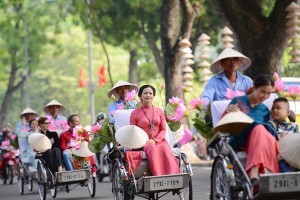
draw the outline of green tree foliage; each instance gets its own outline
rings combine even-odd
[[[26,75],[35,70],[38,65],[40,58],[40,54],[43,50],[43,45],[48,42],[45,34],[49,25],[53,23],[60,15],[57,13],[51,17],[48,16],[56,10],[53,10],[42,2],[20,1],[12,1],[4,0],[0,2],[0,32],[1,62],[0,66],[2,71],[10,75],[2,81],[7,85],[6,91],[4,92],[0,115],[0,126],[7,116],[7,112],[11,106],[10,104],[14,93],[22,88],[26,79]],[[25,53],[25,47],[24,49],[25,40],[27,41],[28,47],[28,70],[26,70]],[[21,94],[20,99],[22,100],[24,96]],[[32,12],[33,8],[35,12]]]
[[[107,43],[117,46],[121,46],[129,52],[133,60],[133,63],[128,63],[129,67],[134,64],[138,67],[131,69],[135,71],[141,71],[145,70],[151,73],[146,76],[156,77],[157,72],[157,68],[151,67],[155,65],[155,61],[158,66],[162,66],[162,62],[160,57],[153,57],[151,50],[148,45],[151,40],[152,50],[155,49],[156,53],[160,55],[159,48],[156,43],[159,39],[159,22],[160,14],[159,16],[160,1],[142,1],[138,0],[126,1],[116,1],[110,0],[108,1],[92,1],[89,7],[86,3],[78,1],[74,1],[74,6],[76,9],[73,13],[79,13],[82,21],[86,27],[89,27],[87,16],[87,10],[91,8],[91,28],[95,36],[101,40],[103,40]],[[133,81],[139,82],[147,79],[142,76],[140,72],[137,72]],[[163,70],[159,71],[163,74]],[[151,70],[149,70],[148,65]]]

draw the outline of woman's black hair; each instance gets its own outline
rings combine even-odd
[[[258,88],[262,86],[266,86],[270,85],[270,86],[274,87],[274,81],[272,77],[266,74],[261,74],[257,76],[254,79],[253,84],[255,88]]]
[[[31,119],[29,122],[29,128],[31,126],[32,122],[37,121],[36,119]]]
[[[156,90],[153,86],[149,85],[144,85],[140,87],[138,93],[139,98],[141,96],[144,89],[147,88],[151,88],[153,92],[153,96],[155,96],[156,92]]]

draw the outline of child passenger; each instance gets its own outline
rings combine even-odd
[[[283,97],[280,97],[274,100],[271,112],[271,116],[274,122],[270,122],[275,126],[276,131],[278,132],[279,138],[279,139],[283,137],[287,134],[290,133],[297,133],[299,132],[297,123],[291,122],[287,122],[286,120],[290,114],[291,113],[289,103],[287,99]],[[279,166],[280,172],[286,172],[293,171],[293,168],[284,160],[280,157],[279,160]]]

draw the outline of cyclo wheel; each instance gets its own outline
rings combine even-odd
[[[55,177],[54,176],[50,171],[49,169],[49,174],[50,174],[52,178],[51,181],[51,186],[50,190],[52,198],[56,198],[57,194],[57,186],[55,184]]]
[[[3,171],[4,169],[3,174],[3,184],[7,184],[8,176],[8,165],[6,165],[5,167],[4,165]]]
[[[14,174],[14,169],[13,165],[8,164],[7,167],[7,177],[9,181],[9,184],[13,184]]]
[[[65,188],[67,193],[69,193],[69,185],[66,185]]]
[[[28,184],[27,184],[29,191],[32,191],[33,189],[33,180],[34,179],[30,178]]]
[[[230,180],[229,179],[226,175],[226,169],[223,162],[223,159],[219,157],[217,157],[214,162],[211,174],[211,195],[210,199],[213,200],[231,200],[230,184]]]
[[[87,185],[90,196],[93,197],[95,196],[96,186],[96,178],[94,177],[89,177],[91,178],[87,181]]]
[[[192,176],[190,176],[189,185],[181,190],[179,194],[179,199],[182,200],[192,200],[193,198],[192,181]],[[188,173],[190,172],[183,161],[181,163],[181,173]]]
[[[121,176],[121,170],[119,166],[119,163],[115,161],[113,164],[112,173],[112,187],[114,198],[114,200],[125,200],[127,199],[125,193],[126,193],[125,189],[124,182]]]
[[[38,184],[39,190],[40,199],[42,200],[46,200],[46,195],[47,191],[46,184],[45,180],[47,180],[47,177],[44,177],[46,173],[44,173],[44,168],[42,167],[40,162],[38,162],[37,169]]]
[[[24,177],[23,170],[24,170],[22,165],[21,162],[22,161],[19,161],[17,167],[17,176],[18,184],[19,192],[21,195],[24,194]]]
[[[57,187],[56,186],[52,186],[54,187],[50,189],[51,194],[52,198],[56,198],[57,192]]]

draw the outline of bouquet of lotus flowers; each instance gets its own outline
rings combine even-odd
[[[166,119],[169,126],[172,131],[175,131],[179,129],[181,125],[181,121],[184,117],[191,118],[192,118],[193,123],[194,127],[198,130],[203,137],[207,138],[211,138],[213,135],[212,128],[207,125],[204,118],[205,114],[203,110],[202,111],[202,107],[205,102],[196,97],[190,101],[188,108],[184,100],[177,97],[172,97],[168,102],[165,109]],[[181,144],[185,144],[192,140],[193,138],[192,132],[187,129],[184,129],[184,134],[180,141],[178,142]]]
[[[114,136],[114,127],[113,123],[111,123],[110,124],[109,119],[105,119],[105,120],[102,125],[101,125],[97,123],[91,127],[91,131],[94,135],[94,139],[92,139],[89,143],[89,148],[93,153],[97,153],[101,152],[104,148],[106,144],[111,143],[117,144]]]
[[[300,95],[300,87],[296,85],[291,85],[287,87],[286,86],[279,76],[275,71],[273,74],[273,77],[275,81],[274,88],[274,92],[276,92],[279,97],[284,96],[289,96],[294,102],[295,108],[295,112],[296,110],[296,100]],[[281,94],[286,90],[287,90],[288,95]]]
[[[85,142],[87,138],[85,138],[84,133],[87,133],[87,131],[82,128],[83,127],[77,126],[73,128],[73,132],[72,137],[70,141],[69,146],[72,148],[76,148],[74,149],[79,150],[81,146],[81,144],[84,140]]]
[[[117,105],[117,110],[119,110],[132,109],[139,106],[140,102],[140,101],[137,95],[137,90],[134,89],[132,90],[126,94],[125,98],[124,99],[126,103],[126,105],[120,104]],[[113,95],[111,95],[111,100],[116,101],[116,97]],[[137,106],[132,107],[131,108],[130,102],[132,102]],[[114,117],[114,112],[110,113],[108,113],[112,116],[110,117]]]

